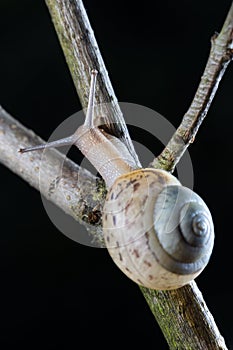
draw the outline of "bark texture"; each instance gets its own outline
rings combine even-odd
[[[209,310],[203,298],[202,294],[194,281],[189,284],[179,289],[171,291],[157,291],[145,289],[144,287],[140,287],[149,305],[151,310],[160,326],[169,345],[170,349],[191,350],[223,350],[227,349],[224,339],[221,335]]]

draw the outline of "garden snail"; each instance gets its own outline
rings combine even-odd
[[[56,147],[75,144],[95,167],[105,180],[108,191],[103,210],[103,229],[106,245],[111,256],[120,269],[130,278],[137,283],[152,289],[176,289],[188,283],[201,273],[208,262],[213,249],[214,233],[212,218],[207,206],[199,196],[189,189],[181,185],[175,177],[166,171],[149,168],[137,169],[135,162],[126,147],[120,140],[94,125],[94,100],[97,71],[93,70],[91,76],[91,83],[88,107],[84,124],[76,130],[72,136],[45,144],[20,150],[21,153],[52,147]]]

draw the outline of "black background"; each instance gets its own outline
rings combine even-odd
[[[74,349],[96,345],[106,349],[113,345],[120,347],[151,346],[155,349],[167,349],[166,343],[137,286],[123,275],[110,259],[106,250],[82,246],[70,240],[55,228],[45,213],[39,193],[1,165],[1,212],[0,256],[1,286],[0,312],[1,324],[0,344],[2,349],[13,349],[16,345],[36,349]],[[231,1],[192,1],[144,2],[138,5],[133,1],[85,0],[85,5],[117,96],[120,101],[137,103],[156,110],[177,126],[191,101],[208,57],[211,36],[220,29]],[[43,1],[35,0],[0,0],[0,37],[1,53],[0,76],[0,103],[11,114],[46,140],[54,128],[67,117],[81,108],[48,12]],[[232,71],[233,67],[229,67],[207,117],[190,151],[194,168],[195,182],[194,188],[206,201],[213,215],[216,233],[215,247],[210,263],[197,282],[221,332],[225,337],[229,348],[233,349],[232,301],[232,223],[232,161]],[[146,147],[153,147],[144,139]]]

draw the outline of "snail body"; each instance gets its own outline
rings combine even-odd
[[[95,167],[105,180],[108,192],[104,206],[102,218],[103,224],[103,230],[106,246],[112,258],[118,267],[133,281],[143,286],[153,289],[173,289],[178,288],[188,283],[201,273],[208,262],[213,249],[214,237],[214,231],[211,215],[205,203],[199,196],[189,189],[181,185],[175,177],[166,171],[147,168],[140,169],[122,142],[117,138],[100,129],[94,125],[94,97],[97,71],[92,71],[92,75],[88,107],[84,124],[76,130],[74,134],[66,138],[41,145],[20,150],[22,153],[50,147],[59,147],[65,145],[76,145]]]

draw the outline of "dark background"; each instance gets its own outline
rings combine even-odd
[[[45,213],[39,193],[1,165],[1,177],[0,188],[1,194],[0,275],[1,281],[0,294],[0,345],[2,349],[12,349],[16,346],[49,349],[68,349],[85,348],[95,345],[108,349],[111,343],[118,347],[151,345],[155,349],[167,349],[166,343],[137,286],[123,275],[110,259],[106,250],[86,247],[71,241],[54,227]],[[119,0],[115,2],[84,0],[85,5],[117,96],[120,101],[137,103],[156,110],[177,126],[191,101],[202,73],[209,53],[211,36],[220,29],[231,2],[214,1],[144,2],[139,5],[132,1]],[[8,112],[45,139],[49,137],[52,130],[66,118],[80,109],[80,105],[44,1],[0,0],[0,37],[1,53],[0,76],[0,103]],[[233,68],[229,67],[207,117],[190,151],[195,175],[195,189],[206,201],[213,215],[216,233],[215,247],[211,260],[204,273],[198,277],[197,282],[221,332],[225,337],[229,348],[233,349],[232,298],[231,280],[232,276],[232,174],[232,76]],[[145,140],[146,147],[154,147]]]

